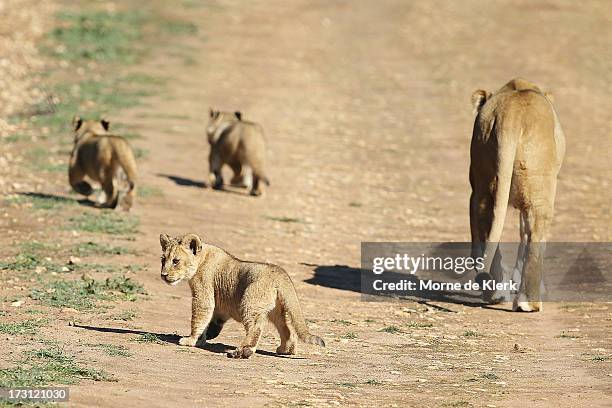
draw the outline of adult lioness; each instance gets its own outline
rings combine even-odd
[[[270,184],[264,170],[265,154],[265,141],[263,129],[259,124],[243,120],[241,112],[227,112],[215,111],[211,109],[207,129],[207,137],[210,145],[209,164],[210,177],[214,189],[221,189],[224,184],[221,171],[223,165],[227,164],[231,167],[234,173],[231,184],[243,184],[250,189],[250,194],[257,196],[262,194],[261,183]]]
[[[470,202],[470,214],[472,245],[472,257],[485,256],[485,271],[490,273],[498,281],[505,279],[498,245],[501,238],[508,202],[520,211],[520,241],[516,269],[520,271],[520,284],[518,293],[513,302],[513,311],[541,311],[541,292],[544,247],[552,220],[558,173],[565,153],[565,138],[550,96],[528,81],[518,78],[512,80],[494,94],[481,90],[475,91],[472,96],[472,103],[477,114],[474,125],[471,148],[470,183],[472,187]],[[493,293],[484,293],[485,299],[491,300]]]
[[[160,234],[160,242],[162,250],[161,265],[161,278],[170,285],[175,285],[184,280],[188,280],[192,294],[191,335],[180,339],[179,344],[185,346],[195,346],[200,339],[212,339],[218,335],[226,321],[231,318],[244,324],[246,335],[241,345],[230,357],[239,358],[249,358],[255,351],[268,319],[275,325],[281,338],[281,343],[277,350],[277,354],[296,354],[297,338],[305,342],[325,346],[324,341],[308,331],[293,284],[288,274],[278,265],[241,261],[219,248],[202,242],[196,234],[187,234],[180,237],[172,238],[165,234]]]
[[[118,193],[115,187],[115,180],[119,168],[124,170],[129,186],[128,190],[121,204],[125,210],[129,210],[135,200],[135,184],[137,176],[136,163],[131,147],[123,137],[109,134],[109,122],[105,120],[84,120],[76,116],[73,120],[74,132],[74,144],[69,163],[69,180],[70,184],[76,192],[88,196],[93,192],[91,185],[84,180],[85,176],[101,184],[106,196],[106,200],[102,207],[115,208],[119,202]]]

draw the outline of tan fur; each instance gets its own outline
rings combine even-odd
[[[230,184],[244,186],[250,188],[250,194],[257,196],[262,194],[261,183],[270,184],[264,169],[266,144],[263,129],[259,124],[243,120],[240,112],[223,112],[211,110],[209,116],[209,123],[207,129],[207,137],[210,145],[209,166],[211,183],[215,189],[222,189],[224,184],[221,171],[224,164],[230,166],[234,174]]]
[[[473,256],[485,256],[485,272],[490,273],[495,280],[507,279],[501,266],[501,257],[498,247],[506,214],[508,203],[519,209],[521,233],[516,270],[521,283],[513,305],[513,310],[532,311],[541,310],[542,263],[544,246],[552,222],[558,173],[565,153],[565,138],[552,103],[552,98],[535,85],[517,77],[493,94],[480,90],[473,92],[472,101],[476,114],[471,145],[470,183],[473,191],[470,200],[470,215]],[[485,299],[491,300],[494,294],[485,292]]]
[[[69,181],[74,190],[83,195],[90,195],[93,191],[92,186],[83,178],[88,177],[92,180],[100,183],[106,195],[106,201],[102,206],[115,209],[119,201],[118,193],[115,182],[120,167],[125,173],[130,188],[121,202],[122,207],[127,211],[132,206],[135,198],[135,186],[137,175],[136,164],[132,150],[128,142],[122,136],[108,134],[109,122],[105,120],[98,121],[90,120],[84,121],[76,116],[73,120],[74,132],[74,144],[69,163]]]
[[[246,335],[239,348],[230,355],[235,358],[249,358],[255,351],[268,319],[277,327],[282,342],[277,349],[277,354],[296,354],[297,338],[305,342],[325,346],[324,342],[320,337],[310,334],[305,322],[292,281],[286,272],[277,265],[241,261],[219,248],[208,244],[204,244],[196,234],[187,234],[181,237],[173,238],[161,233],[160,242],[162,250],[161,277],[167,284],[174,285],[188,279],[192,294],[191,336],[181,338],[178,344],[186,346],[195,346],[200,338],[211,339],[218,335],[224,323],[231,318],[244,324]]]

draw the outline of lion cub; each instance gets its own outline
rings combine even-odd
[[[179,344],[185,346],[195,346],[200,338],[207,339],[215,338],[220,332],[225,322],[231,318],[244,324],[246,335],[240,346],[229,356],[235,358],[249,358],[255,351],[268,319],[272,321],[279,333],[282,342],[277,349],[277,354],[296,354],[297,338],[304,342],[324,346],[324,341],[320,337],[310,334],[305,322],[292,281],[286,272],[278,265],[241,261],[219,248],[202,242],[196,234],[188,234],[175,238],[161,233],[160,240],[162,250],[161,265],[161,279],[172,286],[185,279],[189,280],[192,296],[191,335],[180,339]]]
[[[117,177],[119,168],[123,169],[127,178],[129,189],[122,201],[122,207],[127,211],[132,206],[135,198],[135,184],[137,176],[136,163],[131,147],[123,137],[114,135],[108,133],[110,123],[105,120],[84,120],[76,116],[73,120],[74,132],[74,144],[69,163],[69,182],[75,191],[86,196],[92,194],[93,190],[90,184],[84,180],[85,176],[101,184],[106,196],[106,202],[101,206],[109,208],[115,208],[119,201],[118,191],[115,187],[115,178]]]
[[[211,183],[215,189],[222,189],[224,183],[221,170],[225,163],[233,170],[234,175],[231,181],[231,185],[241,185],[249,188],[251,195],[258,196],[262,194],[260,182],[271,185],[264,171],[265,151],[265,141],[263,129],[259,124],[243,120],[240,112],[227,112],[215,111],[210,109],[209,122],[207,129],[207,136],[210,146],[209,167]]]

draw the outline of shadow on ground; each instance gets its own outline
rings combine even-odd
[[[208,188],[208,185],[204,182],[198,181],[183,177],[179,176],[158,173],[157,176],[166,178],[172,181],[176,184],[180,186],[194,187],[199,188]],[[228,185],[224,185],[221,189],[212,189],[215,191],[226,193],[234,194],[246,197],[251,197],[250,194],[241,187]]]
[[[177,345],[179,344],[180,335],[175,334],[166,334],[143,331],[144,330],[137,330],[121,328],[102,327],[74,324],[74,327],[87,330],[99,332],[110,333],[134,335],[148,335],[155,336],[161,342]],[[203,344],[198,344],[197,348],[199,348],[213,353],[229,355],[230,352],[236,349],[236,347],[217,342],[213,343],[209,341]],[[258,354],[273,357],[293,359],[305,359],[301,357],[279,355],[275,353],[258,349],[255,354]]]
[[[84,206],[93,207],[97,206],[95,202],[86,198],[79,199],[58,195],[46,193],[32,192],[19,192],[18,194],[21,196],[28,197],[36,199],[49,200],[50,202],[54,202],[58,204],[70,204],[76,202]]]
[[[157,176],[166,178],[172,181],[176,184],[182,186],[194,187],[203,188],[207,187],[206,183],[179,176],[158,173]]]
[[[480,292],[456,291],[439,291],[421,290],[413,296],[398,296],[392,293],[377,296],[365,294],[362,290],[362,269],[343,265],[323,265],[303,264],[307,266],[314,266],[314,277],[303,281],[307,283],[341,290],[362,293],[365,300],[369,300],[374,301],[379,300],[392,299],[414,301],[424,304],[437,309],[448,311],[453,311],[441,306],[427,303],[433,301],[464,305],[470,307],[482,307],[489,308],[490,305],[482,301]],[[416,276],[389,272],[385,272],[387,282],[403,280],[407,280],[417,282]],[[502,309],[495,308],[497,311]]]

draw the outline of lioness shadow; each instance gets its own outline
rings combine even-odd
[[[391,293],[387,293],[375,296],[369,295],[362,290],[362,269],[343,265],[322,265],[304,264],[308,266],[315,266],[313,277],[304,281],[307,283],[337,289],[361,293],[373,299],[389,297],[389,298],[415,301],[421,303],[426,303],[432,301],[464,305],[470,307],[489,307],[489,304],[482,301],[479,293],[475,293],[464,291],[444,291],[420,290],[413,296],[400,296]],[[402,280],[417,282],[417,278],[415,276],[390,272],[385,272],[385,281],[390,282],[396,282]],[[429,306],[440,309],[446,309],[442,307],[428,304]]]
[[[148,335],[152,337],[154,342],[156,338],[160,342],[179,345],[179,339],[182,337],[177,334],[168,334],[149,332],[141,330],[137,330],[120,328],[100,327],[76,324],[74,324],[74,327],[99,332],[123,334],[136,335]],[[217,354],[227,354],[237,348],[235,347],[218,342],[212,343],[209,341],[203,344],[198,344],[197,348],[199,348]],[[299,357],[278,355],[278,354],[263,350],[257,349],[256,354],[280,358],[299,359],[304,359]]]

